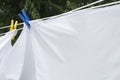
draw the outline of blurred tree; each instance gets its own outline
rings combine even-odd
[[[10,20],[13,18],[17,20],[19,20],[19,18],[17,14],[21,11],[19,10],[21,10],[20,5],[22,1],[23,0],[0,0],[0,26],[5,26],[10,24]],[[3,29],[5,30],[0,30],[1,32],[8,31],[8,29]]]
[[[27,12],[29,15],[31,19],[35,19],[40,18],[40,15],[38,11],[34,5],[34,3],[30,0],[26,0],[25,5],[24,7]]]

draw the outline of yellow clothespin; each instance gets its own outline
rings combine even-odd
[[[14,27],[14,29],[17,29],[18,21],[16,21]]]
[[[10,32],[13,31],[14,27],[14,20],[12,18],[10,28]]]
[[[16,29],[17,29],[18,21],[15,22],[15,24],[14,24],[14,20],[12,18],[10,28],[10,32]]]
[[[18,21],[15,22],[15,24],[14,24],[14,20],[12,18],[10,28],[10,32],[16,29],[17,29]],[[14,40],[15,36],[14,37],[13,35],[12,40]]]
[[[13,30],[16,30],[17,29],[18,21],[16,21],[13,27]],[[12,39],[13,41],[15,38],[15,36],[13,36]]]

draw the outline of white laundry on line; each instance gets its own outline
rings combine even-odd
[[[4,75],[5,74],[1,74],[3,68],[2,67],[3,62],[4,58],[7,58],[5,57],[9,54],[6,53],[9,53],[10,50],[12,50],[11,40],[13,36],[15,36],[17,31],[15,30],[11,31],[13,32],[8,32],[3,36],[0,37],[0,80],[2,80]]]
[[[95,9],[87,11],[78,11],[72,14],[53,19],[43,21],[37,20],[31,22],[31,28],[29,29],[25,26],[19,38],[13,47],[13,49],[6,58],[4,66],[3,71],[5,74],[7,80],[119,80],[120,78],[119,74],[120,72],[120,61],[119,63],[120,55],[120,5],[115,5],[117,6],[107,7],[108,8]]]

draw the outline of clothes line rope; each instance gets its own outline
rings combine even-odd
[[[62,14],[50,17],[43,18],[41,19],[37,19],[39,20],[43,20],[52,19],[63,16],[70,14],[73,12],[83,9],[82,10],[84,9],[85,11],[84,7],[85,8],[87,9],[85,10],[90,9],[94,9],[98,8],[105,7],[113,5],[120,4],[120,1],[113,2],[101,5],[97,6],[89,7],[91,8],[86,8],[87,7],[97,4],[105,0],[100,0],[95,2],[94,2],[84,6],[80,7],[76,9],[74,9],[68,12],[64,13],[62,13]]]
[[[96,1],[92,3],[86,5],[72,10],[65,13],[62,13],[62,14],[50,17],[45,17],[47,18],[38,19],[41,20],[52,19],[62,16],[70,14],[73,12],[77,11],[78,10],[84,9],[85,8],[99,3],[105,0],[99,0],[97,1]],[[87,9],[89,9],[88,7]]]
[[[43,20],[56,18],[62,16],[66,15],[72,12],[77,11],[90,6],[94,5],[103,1],[105,0],[98,0],[100,1],[96,1],[87,5],[80,7],[76,9],[70,11],[66,13],[61,14],[56,16],[43,18],[41,19],[37,19],[39,20]],[[120,4],[120,1],[115,1],[117,2],[108,3],[103,5],[91,7],[91,8],[87,8],[87,9],[91,9],[92,8],[92,9],[104,7],[117,4]],[[3,27],[0,27],[0,31],[2,29],[9,28],[11,26],[7,26]],[[17,25],[22,25],[24,23],[20,23]]]
[[[3,32],[5,33],[1,33],[0,36],[4,35],[8,32]],[[18,28],[20,29],[15,29],[18,31],[22,30],[24,28]]]
[[[70,14],[73,12],[83,9],[82,10],[84,9],[85,10],[84,8],[97,4],[105,0],[100,0],[95,2],[94,2],[84,6],[78,8],[70,11],[66,13],[61,14],[56,16],[43,18],[43,21],[45,18],[45,20],[48,19],[52,19],[62,16]],[[94,6],[86,9],[94,9],[103,7],[107,7],[108,6],[120,4],[120,1],[115,1],[117,2],[113,2],[101,5],[97,6]],[[42,19],[38,19],[41,20],[42,20]]]
[[[115,1],[117,2],[108,3],[106,4],[93,7],[94,8],[99,8],[109,6],[117,4],[120,4],[120,1]]]
[[[0,27],[0,30],[3,29],[11,27],[9,26],[3,26],[5,27]],[[20,23],[17,25],[22,25],[24,23]]]
[[[44,20],[50,18],[58,17],[64,15],[65,15],[74,11],[82,9],[96,4],[101,2],[105,0],[98,0],[100,1],[96,1],[87,5],[80,7],[76,9],[70,11],[66,13],[61,14],[56,16],[43,18],[40,20]],[[7,26],[3,27],[0,27],[0,31],[2,29],[9,28],[11,26]],[[24,23],[20,23],[17,25],[22,25]]]
[[[103,0],[98,0],[100,1],[96,1],[87,5],[77,8],[71,11],[74,12],[72,11],[77,11],[85,8],[99,3],[105,1]]]

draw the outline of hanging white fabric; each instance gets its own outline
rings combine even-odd
[[[118,6],[107,7],[107,8],[96,9],[85,11],[78,11],[72,14],[63,16],[58,18],[43,21],[39,20],[36,20],[31,22],[31,28],[29,29],[25,26],[19,38],[13,47],[13,49],[9,54],[11,55],[7,55],[3,65],[2,72],[4,73],[5,79],[6,80],[119,80],[120,78],[119,73],[120,75],[120,64],[119,60],[120,58],[120,5],[116,5]]]
[[[7,52],[8,54],[10,50],[12,50],[11,40],[13,36],[15,36],[17,32],[16,30],[15,30],[11,32],[7,32],[5,35],[0,37],[0,80],[3,80],[1,78],[2,76],[1,71],[2,67],[1,69],[2,65],[2,62],[5,57],[6,59]]]
[[[8,48],[9,50],[11,46],[12,48],[11,41],[12,37],[15,36],[17,31],[15,30],[11,32],[8,32],[3,36],[0,37],[0,58],[3,52],[4,54],[7,50],[8,52]]]

